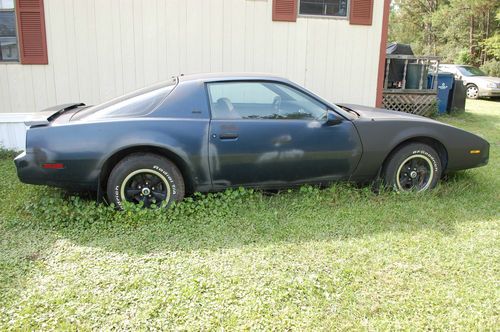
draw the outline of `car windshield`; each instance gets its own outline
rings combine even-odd
[[[176,80],[174,81],[164,82],[156,85],[138,90],[96,106],[86,108],[77,113],[73,116],[72,121],[85,119],[86,120],[94,120],[106,118],[141,116],[148,114],[158,107],[172,91],[176,84]]]
[[[458,68],[461,74],[468,77],[475,76],[486,76],[486,74],[478,68],[470,66],[460,66]]]

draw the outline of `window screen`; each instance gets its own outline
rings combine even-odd
[[[311,15],[330,16],[334,16],[347,17],[348,4],[348,0],[300,0],[300,6],[299,13],[303,15]]]
[[[19,55],[17,38],[16,25],[16,17],[14,7],[14,0],[0,0],[0,61],[19,61]]]

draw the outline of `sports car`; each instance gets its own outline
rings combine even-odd
[[[364,106],[331,103],[308,90],[284,78],[261,74],[205,74],[173,77],[171,81],[152,86],[96,106],[74,103],[56,106],[38,113],[27,123],[26,150],[15,159],[18,176],[23,183],[56,186],[74,190],[89,190],[98,192],[119,209],[128,201],[148,207],[166,206],[190,193],[218,191],[234,187],[250,187],[264,189],[279,189],[305,184],[325,185],[337,181],[364,183],[379,179],[388,187],[401,191],[424,191],[434,188],[444,173],[486,165],[489,157],[489,143],[479,136],[425,117]]]

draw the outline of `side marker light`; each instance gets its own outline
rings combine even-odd
[[[65,166],[61,163],[44,163],[46,164],[42,164],[42,168],[47,169],[63,169],[64,167]]]

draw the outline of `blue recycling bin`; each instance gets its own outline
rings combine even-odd
[[[446,73],[438,73],[437,81],[438,93],[437,97],[438,101],[438,114],[445,114],[449,108],[451,100],[452,93],[454,86],[454,75],[451,73]],[[432,89],[435,78],[434,75],[429,74],[428,79],[428,88]]]

